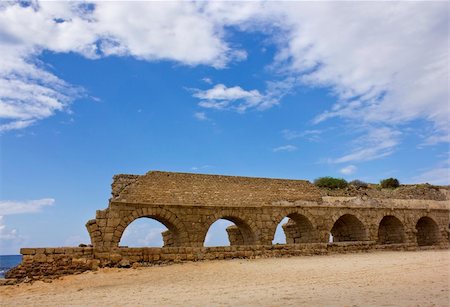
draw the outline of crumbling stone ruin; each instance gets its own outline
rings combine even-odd
[[[39,278],[80,272],[102,266],[119,266],[148,265],[171,262],[218,259],[272,257],[380,250],[412,250],[428,248],[449,248],[449,216],[450,210],[449,191],[445,187],[407,186],[387,191],[371,187],[358,189],[334,191],[321,190],[308,181],[180,173],[152,171],[144,175],[115,175],[112,185],[112,196],[106,209],[97,211],[95,219],[88,221],[86,225],[92,244],[84,247],[26,248],[21,249],[23,260],[20,265],[7,273],[7,278]],[[168,230],[162,233],[165,245],[161,248],[150,247],[132,248],[118,246],[127,225],[140,218],[152,218],[164,224]],[[219,219],[226,219],[236,224],[227,228],[230,246],[216,247],[203,247],[208,228]],[[286,236],[286,244],[272,244],[277,226],[286,216],[290,220],[282,226]],[[330,244],[330,233],[334,239]]]

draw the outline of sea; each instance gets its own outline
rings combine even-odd
[[[5,273],[10,269],[18,265],[22,260],[22,255],[0,255],[0,278],[4,278]]]

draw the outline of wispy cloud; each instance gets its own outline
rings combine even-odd
[[[209,119],[206,114],[205,112],[195,112],[194,115],[195,118],[200,121],[208,121]]]
[[[14,241],[21,240],[23,237],[18,233],[17,229],[7,229],[6,225],[4,223],[4,217],[2,216],[0,216],[0,241]]]
[[[45,198],[45,199],[22,201],[0,200],[0,215],[2,216],[7,215],[18,214],[33,213],[41,211],[41,209],[45,207],[54,205],[55,201],[53,198]]]
[[[51,198],[45,198],[45,199],[22,201],[0,200],[0,247],[3,253],[16,253],[21,243],[23,243],[27,238],[19,233],[18,229],[14,228],[10,230],[6,225],[4,217],[9,215],[24,214],[40,212],[44,207],[51,206],[54,204],[55,200]]]
[[[93,5],[77,2],[6,2],[0,5],[0,104],[1,131],[21,129],[61,111],[67,110],[75,97],[75,88],[61,79],[36,58],[45,50],[60,53],[73,52],[92,59],[110,56],[129,56],[147,61],[168,60],[191,66],[202,64],[224,69],[230,62],[246,59],[246,51],[235,48],[225,41],[227,28],[232,27],[241,31],[263,31],[276,45],[273,73],[286,80],[268,82],[265,89],[248,89],[235,85],[229,87],[219,83],[210,89],[196,91],[201,106],[207,108],[232,109],[242,113],[251,108],[264,110],[280,103],[281,99],[298,85],[327,88],[338,99],[334,106],[317,116],[314,122],[322,122],[337,117],[360,124],[393,127],[419,119],[429,122],[436,132],[429,136],[428,144],[449,141],[448,74],[448,8],[446,2],[395,2],[326,3],[298,2],[275,3],[183,2],[99,2]],[[16,21],[27,20],[25,24]]]
[[[353,165],[349,165],[345,167],[344,167],[339,170],[340,172],[341,173],[345,175],[350,175],[356,172],[357,168],[357,167]]]
[[[193,89],[193,97],[200,99],[199,106],[206,108],[225,110],[225,109],[238,111],[242,113],[249,109],[266,110],[278,104],[283,97],[291,92],[295,85],[295,78],[288,78],[281,81],[272,81],[266,82],[266,87],[263,93],[256,89],[246,90],[239,86],[228,87],[223,84],[217,84],[213,87],[207,90]]]
[[[162,232],[168,230],[164,226],[154,221],[145,224],[140,221],[141,223],[134,224],[130,224],[125,230],[121,239],[120,245],[133,246],[162,246],[163,244]]]
[[[68,110],[72,102],[83,94],[83,90],[67,83],[50,70],[45,64],[37,60],[41,53],[45,50],[58,53],[74,52],[90,59],[95,59],[108,56],[130,56],[148,61],[159,60],[172,60],[187,65],[204,64],[223,69],[231,60],[243,60],[246,55],[245,51],[229,47],[218,33],[221,26],[201,12],[201,5],[192,2],[138,3],[130,3],[94,2],[90,3],[74,2],[32,2],[5,2],[0,5],[0,81],[0,132],[25,128],[58,112]],[[21,23],[16,20],[27,20]]]
[[[205,77],[206,78],[202,78],[202,81],[208,84],[212,84],[213,83],[211,78]]]
[[[234,225],[234,223],[230,221],[223,219],[219,219],[211,225],[206,235],[204,245],[207,246],[224,246],[229,245],[229,240],[228,235],[226,229],[228,227]]]
[[[196,89],[193,96],[200,99],[199,106],[206,108],[220,109],[224,109],[229,108],[232,103],[237,102],[238,104],[232,106],[237,110],[242,112],[249,108],[257,106],[261,104],[264,98],[262,94],[257,90],[243,90],[240,86],[228,87],[223,84],[218,84],[213,87],[207,90],[200,90]]]
[[[369,128],[369,131],[354,141],[355,147],[349,154],[333,159],[329,159],[329,162],[334,163],[363,162],[377,159],[391,155],[394,151],[399,142],[400,132],[386,127],[381,127],[379,128]]]
[[[412,178],[413,182],[422,183],[428,183],[438,185],[450,185],[450,154],[447,152],[447,157],[439,163],[433,168],[423,171],[418,175]]]
[[[273,152],[292,152],[297,150],[298,148],[296,146],[292,145],[283,145],[285,146],[280,146],[272,149]]]
[[[193,171],[197,171],[206,170],[213,168],[213,166],[211,165],[203,165],[199,166],[195,166],[191,167],[192,172]]]
[[[280,48],[276,57],[279,67],[299,76],[304,85],[325,88],[329,88],[338,101],[329,109],[316,117],[315,122],[319,123],[336,117],[362,125],[383,125],[387,127],[396,127],[400,124],[406,124],[418,119],[425,119],[434,129],[434,134],[429,136],[429,143],[447,142],[450,129],[447,121],[450,116],[448,84],[448,45],[449,41],[448,24],[448,9],[446,4],[437,2],[427,4],[416,2],[389,3],[385,2],[371,3],[367,2],[353,3],[305,3],[286,3],[275,8],[272,17],[278,13],[285,18],[285,22],[291,24],[286,31],[286,39],[278,40]],[[410,15],[418,16],[420,23],[411,20]],[[382,156],[382,155],[366,153],[362,156]],[[347,20],[353,20],[350,27]]]
[[[298,131],[287,129],[285,129],[281,131],[283,137],[287,140],[291,140],[299,138],[304,138],[310,141],[318,141],[320,140],[320,136],[323,132],[320,130],[312,130]]]

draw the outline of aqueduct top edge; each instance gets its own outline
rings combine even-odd
[[[358,189],[353,187],[335,190],[320,189],[306,180],[279,179],[202,174],[151,171],[143,175],[115,175],[112,185],[112,197],[110,201],[110,206],[116,204],[122,206],[128,204],[133,205],[146,204],[168,206],[203,206],[234,207],[297,206],[325,206],[376,207],[399,208],[450,209],[450,196],[448,187],[438,187],[424,184],[420,185],[404,185],[397,189],[378,189],[373,186],[368,188]]]

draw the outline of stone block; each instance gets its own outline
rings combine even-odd
[[[32,248],[21,248],[20,251],[21,254],[24,255],[34,255],[36,253],[36,249]]]

